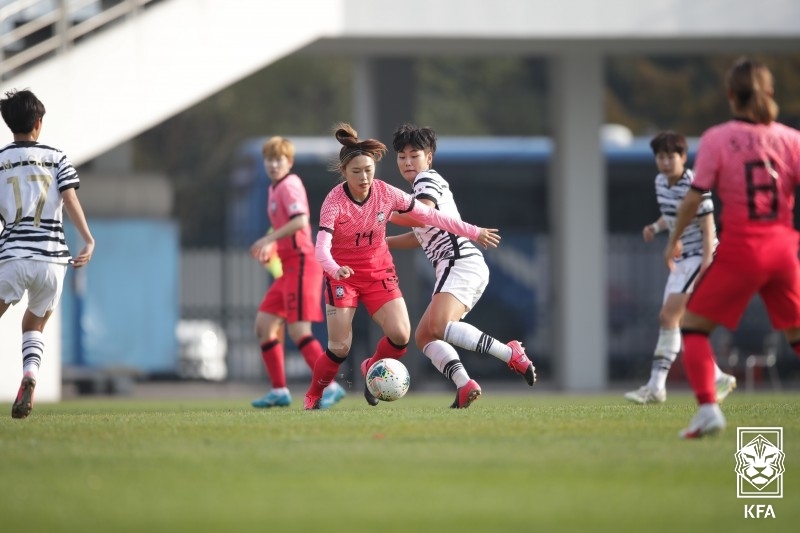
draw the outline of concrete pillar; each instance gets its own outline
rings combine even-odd
[[[600,142],[600,127],[604,120],[603,105],[604,80],[602,55],[593,50],[577,50],[554,55],[550,62],[552,129],[555,148],[549,183],[552,288],[554,299],[552,326],[552,356],[558,386],[567,391],[589,391],[604,389],[607,383],[607,331],[606,186],[605,165]]]
[[[403,122],[414,121],[414,98],[416,87],[413,58],[361,58],[354,61],[354,84],[353,93],[354,125],[361,138],[376,138],[387,145],[388,151],[383,160],[378,164],[377,177],[403,190],[410,192],[410,188],[400,175],[397,169],[395,154],[391,144],[393,131]],[[421,290],[414,267],[415,257],[420,251],[400,251],[393,254],[402,291],[409,311],[412,333],[409,350],[414,353],[413,332],[430,297]],[[425,362],[425,357],[406,357],[404,361],[414,375]],[[374,343],[381,334],[374,324],[370,329],[370,350],[374,350]],[[388,234],[402,233],[406,230],[397,226],[389,225]],[[358,326],[354,323],[354,333]]]

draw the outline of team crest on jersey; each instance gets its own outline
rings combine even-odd
[[[377,215],[377,220],[379,223],[383,223],[386,217],[385,216],[384,212],[378,212]]]
[[[343,298],[345,294],[345,291],[343,286],[336,286],[335,289],[335,297],[338,298]]]

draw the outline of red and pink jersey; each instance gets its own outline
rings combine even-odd
[[[278,182],[270,184],[267,213],[273,228],[277,229],[285,225],[294,217],[300,215],[310,215],[306,190],[299,176],[293,174],[289,174]],[[277,240],[277,251],[281,261],[286,261],[301,255],[314,255],[314,247],[310,226],[306,226],[292,235]]]
[[[800,180],[800,132],[777,122],[766,125],[740,120],[732,120],[708,129],[701,138],[694,167],[695,177],[692,187],[704,191],[715,189],[722,204],[721,222],[723,234],[745,233],[772,225],[793,226],[794,191]]]
[[[412,208],[414,201],[412,197],[399,189],[380,180],[374,178],[368,197],[361,203],[352,197],[345,183],[337,186],[329,192],[322,205],[320,219],[320,230],[332,233],[331,256],[341,266],[350,266],[354,271],[354,278],[364,277],[373,278],[372,273],[376,273],[375,279],[385,279],[386,270],[394,268],[393,260],[386,242],[386,225],[392,211],[407,212]]]

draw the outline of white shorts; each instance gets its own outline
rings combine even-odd
[[[691,256],[675,263],[675,270],[669,274],[664,291],[662,304],[665,302],[669,295],[674,294],[689,294],[692,292],[700,267],[702,260],[702,256]]]
[[[44,317],[47,312],[55,309],[61,297],[67,265],[63,264],[27,259],[15,259],[0,262],[0,299],[7,304],[15,304],[19,302],[27,289],[28,295],[28,309],[39,318]]]
[[[443,292],[451,294],[467,307],[467,312],[476,305],[488,284],[489,278],[489,270],[482,256],[473,256],[454,260],[446,260],[439,263],[436,268],[436,279],[433,294]]]

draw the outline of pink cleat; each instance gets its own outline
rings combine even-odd
[[[36,381],[33,377],[27,376],[22,378],[21,384],[19,388],[17,396],[12,407],[12,418],[19,419],[26,418],[31,412],[32,410],[34,387],[35,389]]]
[[[457,389],[457,393],[454,401],[450,407],[459,409],[468,408],[482,393],[480,386],[475,380],[470,380],[466,385]]]
[[[524,377],[528,384],[532,387],[536,380],[535,368],[529,358],[528,358],[524,349],[519,341],[513,340],[506,344],[512,349],[512,355],[508,365],[508,367]]]
[[[321,396],[313,396],[307,393],[304,398],[304,410],[317,410],[321,409]]]

